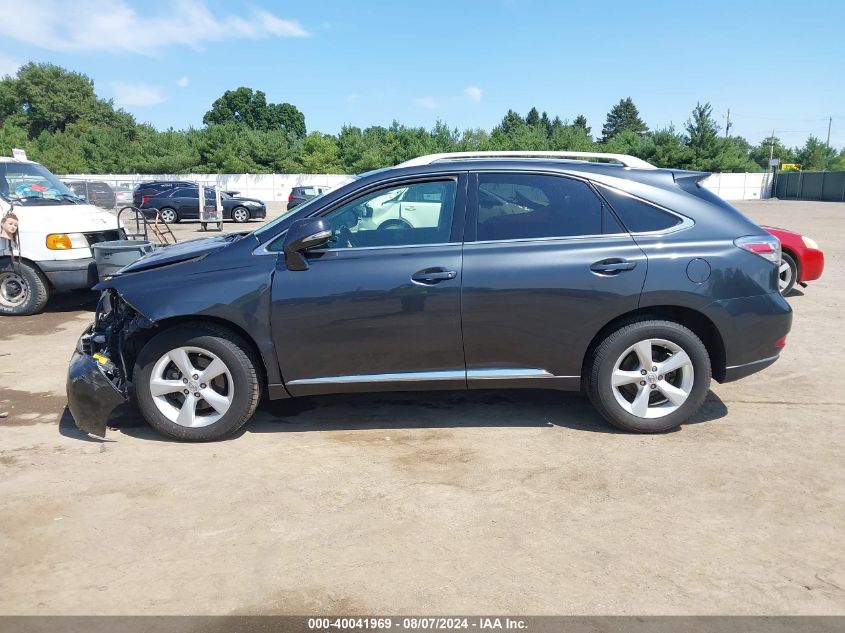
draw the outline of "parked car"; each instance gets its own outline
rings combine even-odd
[[[292,188],[291,192],[288,199],[287,209],[290,210],[309,200],[310,200],[330,190],[331,188],[327,186],[297,186]]]
[[[197,183],[189,181],[152,181],[150,182],[144,182],[137,185],[133,193],[133,205],[139,208],[145,203],[147,199],[157,194],[179,187],[197,187]]]
[[[116,200],[116,207],[122,208],[133,204],[133,190],[131,186],[127,185],[119,185],[114,187],[114,191]]]
[[[824,255],[818,244],[812,238],[787,230],[773,227],[763,226],[765,230],[779,239],[781,244],[781,259],[779,267],[779,291],[786,297],[797,282],[806,288],[807,282],[820,278],[824,269]]]
[[[432,155],[367,174],[251,232],[191,241],[146,256],[98,286],[103,291],[93,325],[83,333],[69,368],[67,401],[79,428],[103,436],[109,413],[132,394],[147,422],[164,434],[187,441],[213,440],[234,432],[251,417],[262,394],[272,399],[335,393],[452,389],[531,388],[584,391],[604,418],[627,432],[661,432],[677,427],[700,410],[712,378],[725,383],[759,371],[777,361],[793,319],[789,305],[778,291],[779,241],[700,184],[708,173],[656,168],[632,156],[570,152],[482,152]],[[420,227],[388,228],[364,221],[400,195],[438,205],[437,220]],[[622,165],[563,160],[574,156],[619,161]]]
[[[91,248],[96,243],[124,238],[125,234],[113,214],[94,206],[81,198],[41,165],[29,160],[0,157],[0,218],[12,208],[18,219],[19,251],[15,257],[0,256],[0,315],[25,316],[41,311],[54,291],[88,289],[97,283],[97,271]]]
[[[198,187],[193,186],[178,188],[173,188],[145,198],[140,207],[147,217],[155,217],[156,210],[161,220],[166,223],[178,222],[184,219],[199,219]],[[232,220],[239,223],[247,222],[251,219],[266,219],[266,205],[261,201],[253,198],[237,197],[221,192],[222,211],[224,220]],[[210,188],[204,188],[206,204],[213,204],[215,200],[214,190]]]
[[[105,209],[113,209],[116,205],[116,196],[114,190],[106,183],[102,181],[71,181],[65,183],[76,195],[85,200],[90,204]]]

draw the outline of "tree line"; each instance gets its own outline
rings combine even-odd
[[[557,150],[613,152],[635,155],[657,166],[719,172],[766,171],[771,154],[785,163],[800,163],[805,170],[845,170],[845,150],[837,151],[811,135],[802,147],[788,148],[777,137],[764,138],[757,146],[738,136],[723,136],[709,103],[698,103],[681,130],[670,127],[649,129],[631,98],[624,98],[611,108],[597,138],[582,114],[570,121],[533,108],[524,115],[510,109],[493,130],[451,128],[440,120],[431,129],[407,126],[395,121],[389,127],[345,125],[337,135],[307,131],[304,114],[291,103],[269,103],[264,92],[245,87],[227,91],[211,105],[200,128],[158,130],[96,95],[93,81],[85,75],[51,64],[27,63],[14,75],[0,79],[0,155],[10,155],[12,147],[25,148],[29,157],[59,173],[358,173],[395,164],[423,154],[458,151],[503,150]]]

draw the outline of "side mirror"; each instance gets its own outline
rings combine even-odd
[[[321,218],[305,218],[292,223],[285,237],[283,248],[286,258],[286,267],[292,271],[302,271],[310,268],[304,255],[307,250],[325,245],[332,236],[332,232],[327,222]]]

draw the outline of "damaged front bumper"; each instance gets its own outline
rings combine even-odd
[[[105,363],[84,351],[84,339],[90,339],[93,326],[90,326],[79,342],[70,362],[67,380],[67,392],[68,406],[76,424],[81,430],[104,438],[108,418],[117,407],[128,400],[128,396],[114,384],[115,377],[107,374],[107,368],[114,365],[109,362]]]
[[[128,338],[142,329],[152,327],[152,323],[126,303],[112,288],[103,291],[95,313],[95,320],[81,336],[69,364],[66,389],[69,408],[75,423],[81,430],[101,437],[105,436],[107,421],[114,410],[129,399],[129,375],[126,368],[127,364],[126,344]]]

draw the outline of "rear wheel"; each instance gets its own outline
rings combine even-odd
[[[673,429],[687,420],[698,411],[706,396],[711,377],[710,359],[706,349],[700,339],[688,329],[672,321],[654,320],[633,323],[622,327],[608,336],[596,348],[587,377],[587,392],[596,409],[610,423],[624,430],[643,433],[661,432]]]
[[[173,438],[190,441],[206,441],[219,439],[236,431],[251,417],[258,403],[259,385],[255,362],[245,341],[229,330],[211,325],[176,326],[152,338],[142,350],[135,365],[134,382],[135,393],[140,410],[152,427]]]
[[[31,315],[41,311],[46,304],[49,297],[49,286],[47,281],[39,270],[25,261],[10,261],[0,268],[0,314],[8,315],[23,316]]]
[[[232,220],[238,223],[242,223],[247,222],[250,218],[250,213],[246,208],[242,207],[237,207],[233,209],[231,214]]]
[[[785,296],[791,291],[797,281],[798,273],[798,268],[796,260],[787,252],[782,252],[778,275],[778,284],[779,292]]]
[[[159,217],[161,221],[167,224],[173,223],[177,223],[179,220],[179,216],[177,212],[173,209],[169,208],[162,208],[159,212]]]

